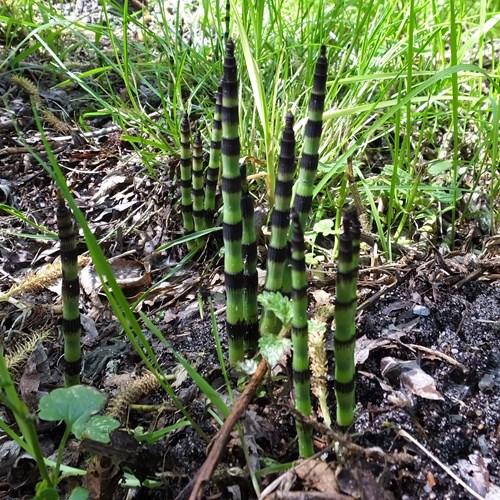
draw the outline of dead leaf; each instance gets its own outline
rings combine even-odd
[[[20,445],[14,441],[5,441],[0,446],[0,475],[3,476],[6,474],[21,452],[22,451]]]
[[[489,489],[490,483],[490,476],[488,470],[488,464],[491,460],[485,460],[477,451],[473,454],[469,455],[469,460],[463,459],[458,460],[457,464],[460,474],[469,486],[477,492],[480,496],[485,497]]]
[[[29,357],[19,383],[19,387],[18,388],[22,398],[31,409],[37,408],[38,404],[38,392],[41,385],[48,380],[50,373],[50,368],[48,362],[46,351],[42,344],[38,343]]]
[[[122,475],[119,467],[114,464],[112,460],[107,457],[97,455],[92,458],[87,469],[87,473],[84,479],[84,484],[86,488],[90,493],[92,499],[101,499],[112,498]]]
[[[325,493],[339,494],[339,490],[335,476],[335,475],[328,464],[319,460],[307,460],[296,467],[296,471],[297,477],[307,485],[311,489]]]
[[[405,361],[390,357],[386,357],[381,360],[381,374],[393,383],[398,382],[404,387],[414,394],[427,399],[436,400],[444,400],[443,396],[436,388],[436,383],[434,379],[422,370],[420,366],[415,360]]]
[[[106,197],[112,193],[117,189],[123,184],[131,184],[133,179],[129,176],[116,172],[111,172],[101,181],[100,186],[98,190],[91,199],[97,204],[104,202]]]
[[[390,493],[385,491],[374,476],[371,471],[362,466],[354,466],[348,468],[339,466],[335,472],[335,478],[341,492],[350,495],[348,498],[361,498],[365,500],[383,500],[390,497]]]

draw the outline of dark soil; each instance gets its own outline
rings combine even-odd
[[[364,247],[365,266],[360,276],[357,359],[357,397],[359,405],[355,423],[336,446],[318,414],[314,421],[317,458],[284,473],[298,457],[291,391],[291,367],[287,360],[274,369],[248,408],[240,432],[234,430],[223,462],[217,469],[206,498],[255,498],[248,468],[257,471],[264,498],[348,498],[463,499],[472,497],[450,472],[467,484],[481,498],[500,498],[500,238],[465,239],[466,243],[462,251],[442,253],[430,251],[418,261],[406,252],[395,262],[368,267],[371,247]],[[149,177],[137,154],[122,140],[120,132],[109,132],[78,145],[68,140],[53,143],[72,192],[119,277],[136,276],[137,281],[119,280],[131,302],[172,270],[186,253],[180,245],[159,253],[153,250],[182,234],[177,188],[172,181],[178,159],[166,158],[156,180]],[[211,439],[219,428],[218,413],[179,364],[173,350],[181,354],[230,405],[211,329],[209,302],[213,303],[225,353],[223,274],[218,250],[220,243],[215,236],[198,256],[158,287],[140,306],[170,343],[166,344],[144,329],[165,374],[176,374],[175,393],[204,433]],[[175,430],[153,445],[139,444],[130,433],[139,426],[151,432],[176,423],[182,416],[164,391],[154,388],[135,401],[143,406],[127,411],[110,444],[72,441],[66,450],[64,464],[88,470],[87,487],[101,490],[101,498],[125,498],[128,491],[116,485],[129,470],[141,481],[157,480],[156,488],[136,487],[136,498],[180,498],[206,458],[207,443],[191,426]],[[55,230],[55,183],[19,142],[11,114],[0,120],[0,200],[23,213],[36,227],[0,209],[0,281],[2,293],[58,257],[58,243],[53,237],[32,239],[25,236]],[[7,355],[42,327],[51,333],[12,371],[22,397],[34,412],[41,396],[62,385],[60,318],[60,285],[56,281],[14,296],[15,301],[0,303],[0,330]],[[83,382],[112,395],[142,375],[144,366],[115,319],[90,262],[82,266]],[[0,498],[32,498],[38,477],[34,461],[4,434],[0,432]],[[8,93],[18,126],[35,148],[40,146],[27,97],[6,78],[0,76],[0,94]],[[60,425],[36,422],[45,455],[53,456],[63,431]],[[314,292],[321,288],[333,305],[335,275],[326,268],[321,282],[311,277],[311,314],[318,300]],[[16,428],[11,413],[0,404],[0,418]],[[79,482],[71,478],[61,484],[61,493],[67,493]],[[231,383],[241,391],[244,384],[237,373],[230,372]],[[332,415],[335,410],[332,377],[328,381]],[[327,346],[333,366],[333,340],[330,332]],[[49,139],[61,135],[49,130]]]

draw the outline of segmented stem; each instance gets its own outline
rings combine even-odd
[[[257,262],[257,243],[254,218],[254,208],[252,199],[249,192],[246,174],[246,164],[242,163],[240,168],[242,187],[242,199],[241,203],[243,230],[242,241],[242,248],[244,268],[244,305],[245,338],[246,350],[251,357],[257,352],[259,334],[258,317],[258,305],[257,301],[258,287]]]
[[[205,228],[204,203],[204,196],[203,161],[203,146],[201,137],[201,133],[197,130],[193,143],[192,174],[192,205],[193,209],[192,213],[193,217],[195,231],[199,231]]]
[[[323,44],[321,48],[319,57],[316,64],[312,90],[308,110],[308,120],[306,124],[302,157],[300,163],[299,176],[295,184],[296,188],[294,202],[294,208],[299,215],[303,231],[311,210],[313,189],[319,160],[319,149],[322,130],[322,117],[324,109],[324,104],[326,92],[327,68],[326,48]]]
[[[308,346],[307,287],[305,260],[305,248],[304,237],[298,214],[292,210],[293,231],[292,236],[292,254],[291,258],[292,270],[292,308],[293,312],[292,327],[293,361],[292,359],[294,393],[296,409],[304,415],[309,416],[311,412],[310,379]],[[314,452],[312,437],[312,428],[297,420],[296,425],[299,444],[299,453],[301,457],[310,457]]]
[[[192,181],[191,164],[192,166],[191,143],[191,138],[190,125],[187,113],[184,113],[183,119],[181,123],[180,133],[181,139],[180,179],[181,201],[181,207],[184,229],[186,234],[192,233],[194,229],[192,200],[191,195]],[[191,250],[194,246],[194,241],[190,241],[187,246]]]
[[[356,296],[358,273],[360,224],[356,214],[343,214],[343,232],[340,237],[340,241],[335,312],[335,334],[334,341],[335,363],[335,390],[337,402],[337,422],[339,426],[346,427],[352,424],[354,418],[355,398],[355,368],[354,355],[356,330],[355,325],[356,305],[357,301]]]
[[[221,141],[222,133],[221,116],[222,94],[222,81],[219,85],[216,99],[211,138],[209,162],[206,174],[205,193],[204,208],[206,221],[207,225],[211,225],[215,208],[215,194],[221,166]]]
[[[225,27],[224,38],[224,42],[227,43],[229,39],[230,27],[230,0],[226,0],[225,9]]]
[[[266,291],[278,291],[282,289],[285,266],[288,259],[288,236],[290,221],[290,208],[295,167],[295,136],[293,128],[294,118],[290,111],[286,118],[284,131],[281,143],[276,184],[275,203],[271,218],[271,235],[268,249],[265,287]],[[281,327],[280,322],[271,310],[263,310],[260,328],[261,333],[271,333],[278,334]]]
[[[60,249],[62,273],[62,295],[63,311],[62,328],[64,340],[64,366],[65,386],[69,387],[80,383],[81,359],[81,329],[79,305],[80,289],[78,270],[77,237],[77,229],[72,215],[63,198],[59,194],[57,210],[57,220],[60,242]]]
[[[243,274],[242,233],[241,195],[241,178],[239,168],[240,146],[238,131],[239,120],[238,111],[238,92],[237,67],[234,55],[234,42],[229,38],[226,47],[226,56],[224,62],[224,71],[222,105],[222,184],[223,206],[223,234],[225,250],[224,259],[225,281],[227,299],[226,322],[229,344],[229,359],[232,366],[244,358],[244,328],[243,293],[244,280]]]

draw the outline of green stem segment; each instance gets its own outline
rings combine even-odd
[[[234,55],[234,43],[230,38],[226,46],[226,56],[224,62],[224,70],[222,104],[222,185],[223,207],[223,234],[225,251],[224,258],[225,284],[227,297],[226,324],[229,343],[229,358],[230,364],[234,365],[244,358],[244,339],[245,335],[244,324],[243,290],[244,284],[242,243],[241,178],[239,167],[240,145],[238,130],[239,123],[237,67]]]
[[[355,397],[355,366],[354,357],[356,330],[355,325],[356,306],[357,302],[356,295],[359,264],[359,245],[361,229],[358,217],[353,213],[343,215],[343,224],[344,230],[340,237],[340,241],[335,314],[335,335],[334,340],[335,362],[335,390],[337,402],[337,422],[340,427],[349,427],[354,419]]]
[[[295,167],[295,136],[293,128],[294,118],[291,112],[288,112],[286,119],[279,157],[275,196],[275,204],[271,218],[271,235],[268,248],[265,290],[272,292],[281,291],[283,283],[283,276],[288,258],[288,236],[290,221],[290,208]],[[271,333],[278,334],[281,327],[280,322],[272,311],[264,309],[259,330],[263,334]]]
[[[195,231],[199,231],[205,228],[204,199],[203,160],[203,146],[200,132],[198,131],[195,135],[193,143],[192,174],[192,201],[193,213],[192,211]]]
[[[230,27],[230,8],[231,8],[230,4],[230,0],[226,0],[225,9],[225,24],[224,41],[226,44],[229,39]]]
[[[222,81],[219,85],[216,99],[211,138],[209,162],[206,174],[205,192],[204,209],[207,226],[211,226],[215,209],[215,194],[221,166],[221,141],[222,133],[221,116],[222,94]]]
[[[242,242],[242,246],[244,269],[244,308],[245,338],[246,350],[249,356],[253,356],[257,350],[259,335],[258,312],[258,304],[257,300],[258,290],[257,259],[257,243],[254,218],[254,208],[252,199],[249,192],[246,174],[246,164],[242,163],[240,167],[242,190],[242,199],[241,204],[243,229]]]
[[[80,383],[81,359],[81,330],[79,306],[80,289],[78,271],[77,234],[76,225],[64,199],[60,196],[58,200],[57,215],[57,223],[59,232],[62,275],[62,295],[63,311],[62,328],[64,340],[65,386],[69,387]]]
[[[312,204],[312,198],[314,185],[319,159],[319,151],[322,129],[322,120],[326,91],[327,69],[326,47],[322,45],[319,57],[316,64],[312,90],[308,110],[308,119],[306,124],[302,157],[300,163],[299,176],[295,185],[294,209],[298,213],[303,231],[308,218]]]
[[[181,123],[181,148],[180,171],[181,207],[184,229],[187,235],[194,231],[193,213],[193,207],[191,195],[192,181],[192,166],[191,143],[191,136],[190,125],[187,113],[184,113],[183,119]],[[195,243],[192,239],[188,244],[188,250],[193,249]]]
[[[292,360],[294,392],[296,409],[305,416],[311,416],[310,376],[308,347],[307,294],[307,285],[305,261],[305,248],[304,237],[298,214],[292,210],[293,231],[292,236],[292,254],[291,258],[292,270],[292,309],[293,313],[292,328],[293,360]],[[314,452],[312,437],[312,428],[301,421],[297,420],[296,424],[299,444],[299,453],[301,457],[310,457]]]

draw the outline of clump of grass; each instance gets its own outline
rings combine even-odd
[[[284,6],[275,2],[232,2],[233,21],[228,25],[224,2],[204,2],[189,24],[189,38],[183,19],[189,19],[187,12],[178,11],[172,18],[163,5],[159,8],[159,22],[153,14],[151,21],[124,11],[118,16],[110,17],[107,1],[103,3],[104,27],[67,19],[58,6],[18,3],[7,30],[38,28],[32,37],[19,41],[12,36],[1,67],[22,77],[20,66],[31,54],[44,52],[55,64],[39,67],[40,72],[56,76],[63,84],[76,83],[86,95],[86,110],[78,119],[85,128],[97,116],[109,115],[124,128],[138,123],[138,133],[123,135],[140,153],[149,174],[156,177],[162,155],[173,152],[167,137],[179,138],[178,119],[186,105],[194,112],[211,108],[207,105],[222,69],[222,50],[225,33],[232,30],[238,39],[237,55],[245,64],[240,92],[253,96],[241,117],[240,129],[252,132],[242,137],[242,148],[265,161],[268,197],[273,204],[279,131],[286,111],[304,108],[318,44],[327,43],[334,68],[326,97],[328,103],[319,163],[321,178],[313,192],[313,212],[334,213],[344,180],[347,160],[353,161],[355,179],[359,184],[362,201],[370,216],[369,225],[378,235],[391,259],[391,240],[410,241],[428,221],[444,218],[443,236],[451,240],[461,221],[474,216],[474,209],[467,211],[471,194],[480,190],[486,195],[489,231],[494,233],[499,219],[496,200],[500,187],[498,171],[498,87],[495,83],[493,48],[499,32],[498,7],[483,1],[473,4],[455,0],[452,8],[411,0],[400,3],[375,0],[361,9],[296,0]],[[62,41],[71,39],[71,46],[86,53],[91,64],[73,72],[71,54]],[[471,159],[463,156],[464,137],[471,128],[477,131]],[[445,175],[433,173],[434,155],[451,163]],[[441,140],[441,130],[452,130],[451,150]],[[295,126],[300,144],[304,120]],[[335,217],[335,231],[340,230],[340,217]],[[111,51],[105,49],[104,40],[111,42]],[[161,108],[161,119],[151,113]],[[314,202],[322,194],[320,206]]]

